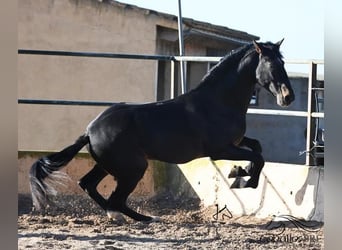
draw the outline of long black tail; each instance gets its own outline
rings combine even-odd
[[[89,143],[89,137],[85,134],[78,138],[74,144],[67,147],[60,152],[51,154],[40,159],[35,162],[32,166],[29,174],[31,191],[33,204],[35,208],[39,210],[44,207],[49,199],[48,195],[55,195],[57,191],[53,188],[52,184],[56,183],[63,175],[59,170],[70,162],[75,156],[85,145]]]

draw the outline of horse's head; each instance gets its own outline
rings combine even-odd
[[[294,101],[295,97],[287,74],[284,67],[284,62],[282,58],[281,54],[279,50],[280,46],[284,39],[275,44],[269,42],[265,43],[260,43],[253,41],[255,49],[259,55],[259,62],[256,71],[256,78],[259,84],[272,93],[277,99],[277,104],[281,106],[287,106]]]

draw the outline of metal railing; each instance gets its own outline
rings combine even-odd
[[[174,56],[152,55],[119,54],[115,53],[80,52],[60,51],[35,50],[18,49],[18,54],[42,55],[55,56],[89,57],[105,58],[124,59],[147,60],[153,60],[157,61],[162,60],[171,62],[171,75],[170,98],[174,98],[175,82],[175,62],[208,62],[206,63],[218,62],[223,57],[182,56]],[[306,152],[311,151],[311,147],[312,133],[311,128],[312,122],[312,118],[324,118],[324,112],[313,112],[311,107],[313,92],[313,84],[317,79],[317,65],[324,64],[324,60],[285,60],[286,63],[291,64],[308,64],[310,67],[308,82],[308,100],[307,111],[294,111],[270,109],[260,109],[248,108],[247,114],[268,115],[293,116],[294,117],[306,117],[307,121]],[[18,104],[32,104],[55,105],[75,105],[98,106],[109,106],[116,103],[114,102],[84,101],[80,100],[53,100],[31,99],[18,99]],[[310,165],[310,155],[307,153],[306,156],[306,165]],[[182,86],[182,94],[185,90],[185,86]]]

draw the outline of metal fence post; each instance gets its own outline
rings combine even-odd
[[[181,0],[178,0],[178,8],[179,12],[178,19],[178,25],[179,43],[179,48],[181,58],[183,55],[184,57],[184,49],[183,30],[182,12],[181,9]],[[186,80],[185,67],[184,63],[186,63],[182,60],[180,60],[180,68],[181,86],[181,94],[183,94],[187,91]]]
[[[312,87],[314,82],[316,82],[317,78],[317,66],[318,65],[311,61],[310,66],[308,82],[308,88],[307,117],[307,123],[306,144],[306,165],[312,165],[311,149],[313,144],[312,141],[313,136],[312,125]]]
[[[175,64],[174,60],[169,61],[171,62],[171,73],[170,88],[170,99],[173,99],[174,98],[175,86]]]

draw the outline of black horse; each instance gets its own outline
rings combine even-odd
[[[200,157],[209,157],[213,160],[246,160],[252,163],[246,168],[234,168],[228,177],[237,177],[231,188],[258,187],[259,176],[264,165],[264,160],[261,154],[262,150],[259,141],[244,136],[246,128],[246,114],[256,82],[276,97],[278,105],[287,107],[294,99],[294,94],[286,72],[279,48],[283,40],[274,44],[270,42],[264,43],[253,42],[227,55],[203,78],[198,87],[183,95],[171,100],[145,104],[128,104],[122,103],[111,106],[92,121],[88,126],[85,133],[77,139],[75,143],[67,147],[60,152],[49,155],[40,159],[34,163],[30,171],[30,182],[34,206],[38,209],[47,202],[51,189],[51,181],[55,175],[65,165],[86,145],[96,164],[91,171],[81,178],[79,184],[109,215],[113,213],[122,213],[138,221],[150,221],[154,218],[135,212],[126,205],[126,200],[143,176],[148,165],[148,159],[154,159],[171,163],[184,163]],[[98,193],[96,188],[100,181],[108,174],[114,176],[117,182],[116,188],[107,200]],[[250,176],[247,182],[240,176]]]

